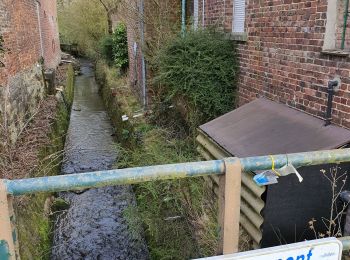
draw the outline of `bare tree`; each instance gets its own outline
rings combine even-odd
[[[103,6],[106,12],[107,16],[108,29],[108,33],[111,34],[113,33],[112,20],[112,14],[117,11],[119,6],[120,0],[99,0],[99,1]]]

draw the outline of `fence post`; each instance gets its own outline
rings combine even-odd
[[[0,241],[2,245],[2,255],[8,255],[7,259],[12,260],[20,260],[19,252],[18,239],[17,231],[15,225],[15,217],[13,209],[13,197],[7,194],[7,190],[3,180],[0,180]]]
[[[219,190],[219,224],[221,228],[221,242],[219,246],[219,253],[228,254],[238,252],[239,236],[240,205],[241,195],[241,179],[242,173],[240,161],[238,158],[228,158],[224,159],[225,167],[225,175],[220,177]]]

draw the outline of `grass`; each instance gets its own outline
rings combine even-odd
[[[124,213],[128,221],[130,230],[137,233],[144,232],[150,253],[151,259],[186,259],[216,254],[218,240],[217,211],[217,206],[212,194],[208,193],[206,182],[201,178],[168,181],[147,182],[133,186],[138,206],[128,208]],[[127,85],[127,79],[118,77],[114,69],[107,66],[100,61],[96,67],[97,79],[101,86],[101,91],[113,122],[116,127],[116,134],[121,141],[118,150],[118,160],[116,167],[120,168],[173,163],[196,161],[200,159],[195,149],[195,142],[190,136],[179,136],[178,132],[165,127],[161,127],[148,122],[147,118],[141,117],[124,122],[119,118],[124,114],[131,115],[140,108],[136,99]],[[111,96],[112,92],[117,93],[116,97]]]
[[[139,215],[144,227],[152,259],[187,259],[202,256],[214,255],[217,247],[218,229],[216,222],[216,207],[213,207],[213,203],[208,199],[205,181],[201,178],[179,180],[150,182],[134,185],[134,189],[137,201],[137,209],[131,209],[135,214],[131,215],[131,221],[138,215]],[[199,159],[197,154],[194,150],[192,140],[181,140],[172,138],[172,134],[167,130],[145,124],[141,124],[140,126],[136,127],[135,132],[139,133],[142,141],[137,148],[130,149],[120,148],[119,159],[117,164],[118,168],[195,161]],[[130,226],[136,226],[132,222]]]

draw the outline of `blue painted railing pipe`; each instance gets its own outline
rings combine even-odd
[[[149,181],[173,179],[211,175],[220,175],[225,173],[225,164],[224,160],[215,160],[213,161],[207,161],[144,167],[121,169],[65,175],[15,180],[4,180],[8,193],[16,196],[40,192],[49,192],[74,190],[115,185],[132,184]],[[250,171],[267,170],[272,168],[273,162],[276,169],[283,167],[288,162],[292,163],[295,167],[333,163],[347,162],[350,161],[350,149],[332,150],[269,156],[262,156],[232,159],[233,160],[240,160],[242,171]]]

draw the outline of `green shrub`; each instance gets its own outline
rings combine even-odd
[[[116,66],[117,67],[124,71],[128,66],[129,61],[128,60],[128,49],[127,36],[127,32],[125,24],[121,23],[119,23],[116,28],[114,32],[112,37],[113,45],[113,54],[114,62]]]
[[[226,38],[224,34],[213,30],[206,29],[187,33],[184,37],[179,36],[168,43],[160,50],[153,63],[155,67],[156,75],[154,82],[166,87],[165,101],[171,100],[179,107],[192,127],[196,127],[200,124],[208,121],[231,110],[234,106],[235,92],[235,84],[238,72],[238,61],[234,42]]]
[[[100,51],[103,59],[106,60],[109,65],[112,65],[114,60],[114,56],[113,49],[114,51],[113,44],[113,40],[112,36],[108,35],[105,36],[105,37],[101,39],[100,44]]]

